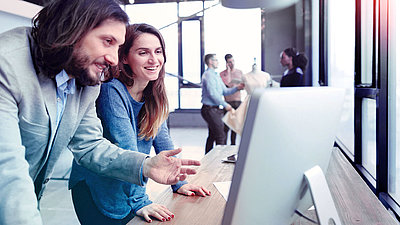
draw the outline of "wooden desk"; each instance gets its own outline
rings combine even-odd
[[[150,224],[177,225],[216,225],[221,224],[226,202],[222,196],[214,186],[212,182],[230,181],[234,170],[234,164],[221,162],[222,159],[237,152],[237,147],[227,146],[218,146],[211,151],[201,160],[202,164],[195,176],[188,178],[189,182],[203,185],[211,191],[211,196],[205,197],[188,197],[173,193],[169,187],[160,194],[154,202],[164,205],[175,214],[175,218],[170,221],[162,222],[155,220]],[[345,158],[339,150],[335,149],[332,156],[326,175],[328,184],[337,209],[343,225],[361,225],[375,224],[396,225],[398,224],[383,206]],[[135,217],[127,225],[149,224],[140,217]],[[303,219],[300,219],[294,224],[299,225],[312,224]]]

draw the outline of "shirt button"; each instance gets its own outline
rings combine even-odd
[[[49,183],[47,182],[51,179],[47,178],[46,178],[43,183],[44,184]]]

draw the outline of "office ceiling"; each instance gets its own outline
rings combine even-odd
[[[203,1],[201,0],[134,0],[134,4],[138,4],[153,3],[160,3],[177,2],[181,2],[198,1]],[[52,0],[24,0],[24,1],[36,4],[42,6]],[[126,5],[130,4],[129,1],[130,0],[119,0],[122,4]],[[210,0],[206,0],[204,1],[208,1]]]

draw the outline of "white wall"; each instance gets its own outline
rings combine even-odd
[[[31,26],[31,20],[34,15],[39,12],[42,7],[34,4],[19,0],[8,0],[7,4],[0,4],[0,33],[11,29],[20,26]]]
[[[285,69],[280,63],[280,53],[285,49],[291,47],[295,47],[299,49],[299,46],[296,46],[297,41],[296,14],[296,10],[295,5],[287,8],[280,10],[272,12],[265,12],[265,37],[264,41],[265,67],[265,71],[270,73],[278,82]]]

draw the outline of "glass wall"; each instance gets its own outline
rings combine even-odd
[[[362,101],[362,133],[362,165],[368,172],[373,178],[376,178],[376,100],[372,99],[364,98]]]
[[[200,20],[192,20],[190,21],[186,21],[182,22],[182,39],[183,47],[182,51],[183,71],[184,78],[194,83],[201,83],[201,66],[200,40],[201,42],[200,35]]]
[[[378,44],[378,29],[374,29],[374,14],[375,6],[374,8],[375,0],[366,0],[361,2],[361,75],[361,83],[363,87],[377,88],[374,80],[377,76],[377,68],[376,64]],[[377,116],[376,118],[377,103],[375,99],[372,99],[362,98],[361,139],[361,155],[362,165],[375,180],[376,178],[376,158],[377,152],[376,131]],[[377,11],[376,16],[379,15]]]
[[[361,82],[364,84],[372,84],[373,70],[373,43],[374,29],[373,31],[374,17],[371,15],[374,15],[374,0],[365,0],[361,2],[361,22],[362,20],[361,27],[361,54],[362,60],[361,58],[362,63],[361,68]]]
[[[226,69],[224,57],[225,54],[230,53],[234,56],[236,67],[245,73],[250,72],[254,63],[254,58],[256,58],[257,64],[261,66],[261,9],[236,9],[226,8],[220,5],[211,8],[205,12],[205,54],[210,53],[216,53],[219,61],[219,68],[216,70],[219,72]]]
[[[328,63],[328,79],[329,86],[344,88],[346,91],[345,101],[341,121],[341,125],[338,132],[338,142],[352,154],[354,154],[354,63],[355,41],[355,0],[336,0],[334,1],[328,1]]]
[[[178,74],[178,29],[176,24],[174,24],[177,20],[177,3],[163,3],[161,4],[137,4],[125,6],[125,11],[129,16],[131,24],[136,23],[148,23],[159,29],[163,36],[166,44],[166,52],[167,62],[165,66],[167,73]],[[165,79],[167,95],[169,100],[169,106],[171,111],[178,107],[178,82],[176,78],[171,76],[166,75]],[[162,17],[156,16],[154,15],[162,15]]]
[[[389,109],[388,113],[389,117],[388,122],[389,130],[388,134],[389,148],[389,174],[388,189],[390,196],[400,203],[400,71],[397,67],[400,63],[400,4],[395,0],[389,2],[389,42],[389,60],[388,64],[389,68],[388,74],[389,78]]]

